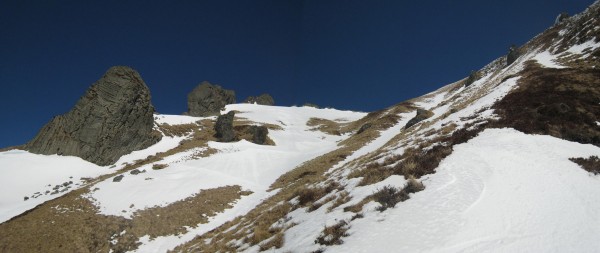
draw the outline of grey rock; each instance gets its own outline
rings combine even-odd
[[[371,127],[373,125],[370,123],[366,123],[364,124],[363,124],[359,130],[358,129],[357,134],[360,134]]]
[[[233,128],[233,123],[235,112],[231,111],[226,114],[222,115],[218,117],[216,122],[214,126],[214,131],[215,129],[216,133],[215,137],[221,142],[231,142],[235,140],[235,134]]]
[[[42,128],[36,137],[23,147],[32,153],[45,154],[74,155],[101,166],[113,164],[122,156],[136,150],[144,149],[160,140],[161,136],[153,132],[153,118],[154,108],[151,103],[150,91],[138,73],[129,67],[121,66],[116,66],[110,68],[100,79],[91,86],[70,111],[65,114],[54,117],[49,123]]]
[[[567,12],[563,12],[561,13],[556,17],[555,21],[555,25],[556,25],[563,22],[565,20],[569,18],[570,17],[568,13]]]
[[[228,104],[232,104],[236,102],[235,93],[233,90],[227,90],[218,85],[213,85],[206,81],[204,81],[195,88],[188,95],[188,112],[185,114],[192,116],[202,117],[219,115],[221,110]]]
[[[141,171],[137,169],[133,169],[135,170],[130,171],[130,174],[135,175],[147,172],[145,170]]]
[[[268,128],[265,126],[251,126],[248,128],[248,132],[252,135],[252,142],[256,144],[262,145],[266,143],[267,139],[268,132]]]
[[[433,113],[427,110],[421,109],[417,109],[417,113],[415,117],[408,121],[404,128],[405,129],[407,129],[416,124],[432,116],[433,114]]]
[[[255,104],[254,103],[261,105],[267,105],[272,106],[275,104],[274,100],[272,96],[268,94],[262,94],[262,95],[255,97],[251,96],[245,99],[244,102],[245,103]]]
[[[124,177],[124,175],[120,175],[118,176],[117,176],[113,178],[113,182],[120,182]]]
[[[467,79],[465,80],[464,85],[466,87],[470,86],[472,84],[481,77],[477,71],[471,71],[471,72]]]
[[[509,49],[509,51],[506,57],[506,66],[508,66],[510,65],[520,57],[520,53],[518,48],[516,45],[512,45]]]

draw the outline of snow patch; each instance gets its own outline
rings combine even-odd
[[[535,55],[533,58],[534,59],[540,64],[546,68],[551,68],[560,69],[565,68],[565,67],[557,63],[556,62],[556,56],[552,54],[548,51],[544,51]]]

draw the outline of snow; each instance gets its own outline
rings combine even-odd
[[[155,114],[154,116],[156,124],[164,124],[177,125],[195,123],[196,121],[204,119],[203,117],[197,117],[182,115],[171,115],[159,114]]]
[[[538,63],[547,68],[551,68],[560,69],[565,68],[565,67],[557,63],[556,62],[556,56],[547,51],[546,51],[539,53],[534,56],[533,59],[535,59]]]
[[[402,202],[382,213],[374,210],[375,204],[365,206],[365,218],[354,220],[342,245],[329,247],[326,252],[528,252],[593,252],[600,248],[600,243],[595,236],[600,232],[600,219],[596,212],[600,207],[600,177],[590,174],[568,159],[572,157],[586,157],[600,154],[600,147],[570,142],[549,136],[527,135],[512,129],[487,129],[478,136],[466,143],[454,146],[454,152],[442,161],[436,173],[425,178],[424,182],[427,188],[423,191],[412,195],[408,201]],[[310,217],[311,220],[346,218],[341,214],[329,213],[327,217]],[[301,250],[303,245],[296,248],[287,248],[293,251]]]
[[[147,148],[142,150],[134,151],[129,154],[122,156],[115,164],[119,165],[123,165],[126,163],[133,163],[135,160],[147,158],[148,156],[157,154],[157,153],[166,151],[176,147],[180,144],[178,143],[186,138],[184,137],[171,137],[163,136],[161,140],[157,143]]]
[[[597,48],[600,47],[600,42],[595,42],[593,38],[590,40],[585,42],[581,44],[575,45],[569,48],[567,51],[573,54],[584,54],[584,51],[591,52]],[[587,53],[586,55],[582,57],[588,57]]]
[[[93,177],[112,172],[106,167],[101,167],[77,157],[62,156],[54,155],[43,155],[33,154],[26,151],[16,150],[10,150],[12,151],[0,152],[0,184],[3,190],[0,193],[0,223],[5,221],[30,209],[44,202],[63,195],[72,190],[80,187],[83,183],[80,179],[83,177]],[[54,187],[70,181],[74,182],[68,188],[61,186],[58,191],[64,191],[54,194],[49,194],[54,192]],[[32,196],[35,192],[39,192],[38,197],[34,198]],[[29,196],[29,200],[23,201],[25,196]],[[46,195],[46,191],[51,192]]]
[[[162,252],[192,239],[197,235],[207,231],[250,210],[275,191],[267,192],[270,185],[281,175],[306,161],[336,149],[339,142],[348,137],[329,135],[319,131],[314,131],[306,124],[309,119],[314,117],[343,122],[351,122],[364,117],[366,113],[328,109],[318,109],[310,107],[289,107],[267,106],[252,104],[235,104],[226,106],[224,113],[233,110],[237,111],[236,116],[257,123],[267,123],[280,126],[284,130],[269,130],[269,136],[276,144],[275,146],[257,145],[244,140],[231,143],[208,142],[209,147],[218,150],[218,153],[205,158],[189,159],[189,156],[199,150],[192,150],[167,157],[158,163],[170,165],[166,169],[152,170],[152,164],[141,166],[138,170],[147,172],[136,175],[126,173],[121,182],[113,182],[111,178],[93,186],[98,189],[87,195],[99,208],[101,214],[131,218],[136,211],[155,206],[165,206],[193,195],[204,189],[210,189],[230,185],[238,185],[255,193],[241,199],[231,208],[211,219],[208,224],[201,224],[184,235],[159,237],[151,241],[146,236],[140,240],[143,244],[137,252]],[[181,140],[176,138],[166,138],[151,148],[130,155],[122,160],[139,158],[174,145]],[[172,117],[167,115],[159,115],[163,123],[176,124],[194,122],[200,118],[182,116]]]
[[[380,136],[374,140],[366,144],[359,149],[355,151],[350,155],[327,171],[328,173],[332,172],[346,164],[354,160],[367,154],[377,150],[383,146],[388,142],[394,137],[400,133],[403,128],[409,120],[416,116],[416,111],[408,113],[402,113],[398,115],[400,118],[399,122],[392,127],[380,132]]]

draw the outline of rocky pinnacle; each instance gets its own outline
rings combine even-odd
[[[35,138],[25,145],[24,149],[34,153],[68,155],[77,156],[96,164],[104,166],[115,163],[120,157],[133,151],[143,149],[157,142],[161,138],[160,134],[153,133],[153,118],[154,108],[151,103],[150,91],[138,73],[129,67],[121,66],[116,66],[110,68],[99,80],[92,85],[69,112],[55,117],[41,129]]]

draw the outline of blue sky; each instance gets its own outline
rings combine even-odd
[[[593,0],[469,1],[401,1],[387,0],[363,1],[347,0],[295,1],[267,0],[245,1],[51,1],[7,0],[0,2],[0,105],[4,113],[0,127],[0,147],[23,144],[33,137],[42,126],[54,116],[67,112],[84,93],[112,65],[127,65],[137,69],[151,90],[153,103],[159,113],[178,114],[186,111],[186,95],[199,83],[206,80],[236,91],[238,102],[249,96],[267,92],[273,95],[278,105],[300,105],[306,102],[343,109],[366,111],[377,110],[425,93],[462,78],[505,53],[511,44],[522,44],[551,25],[557,14],[564,11],[574,14],[583,11]]]

